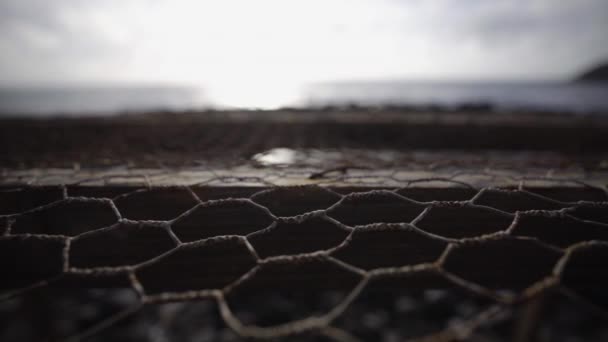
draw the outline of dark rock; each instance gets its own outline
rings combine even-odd
[[[578,77],[577,76],[577,81],[608,81],[608,62],[597,66],[583,73]]]

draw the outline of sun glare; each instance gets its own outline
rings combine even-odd
[[[213,101],[212,106],[220,108],[240,108],[263,109],[276,109],[290,105],[298,101],[298,93],[294,87],[289,87],[283,84],[264,84],[241,82],[234,82],[236,83],[219,86],[217,85],[208,87],[207,93]]]

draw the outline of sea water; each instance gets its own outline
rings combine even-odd
[[[215,96],[214,87],[135,86],[72,86],[0,88],[0,115],[27,115],[46,116],[59,114],[78,115],[108,115],[127,112],[202,110],[206,109],[245,108],[271,109],[285,107],[313,107],[358,105],[363,106],[408,106],[416,108],[438,108],[453,109],[468,105],[479,106],[497,111],[515,111],[524,113],[529,110],[538,111],[587,113],[591,112],[608,113],[608,83],[542,82],[438,82],[379,81],[375,82],[334,82],[310,84],[296,87],[289,87],[279,84],[251,86],[251,90],[241,85],[226,88],[221,97]],[[263,98],[264,102],[256,101]]]

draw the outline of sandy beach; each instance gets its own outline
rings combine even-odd
[[[94,167],[124,165],[139,167],[214,165],[246,161],[256,154],[275,148],[331,150],[338,151],[354,150],[411,152],[416,151],[442,152],[441,158],[458,159],[458,153],[483,154],[492,151],[524,154],[531,151],[559,154],[562,158],[559,163],[579,163],[586,169],[606,168],[604,158],[608,148],[608,119],[601,116],[559,115],[510,115],[506,113],[452,112],[409,112],[360,108],[352,110],[298,111],[294,110],[272,111],[258,111],[159,113],[86,118],[46,118],[42,119],[8,118],[0,119],[0,164],[3,168],[74,167]]]
[[[7,279],[1,287],[7,299],[0,315],[9,324],[2,334],[31,340],[50,336],[111,340],[129,336],[149,336],[150,332],[189,339],[200,333],[212,340],[235,341],[265,338],[311,341],[390,341],[408,338],[455,339],[512,340],[514,336],[534,337],[541,333],[580,337],[572,341],[593,340],[606,332],[601,308],[588,309],[589,302],[604,304],[608,186],[608,121],[604,117],[561,114],[512,115],[486,112],[412,112],[396,109],[336,109],[306,110],[153,113],[81,118],[6,118],[0,120],[0,254]],[[35,313],[41,316],[46,327],[26,318]]]

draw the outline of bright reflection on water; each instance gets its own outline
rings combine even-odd
[[[213,85],[208,88],[208,95],[212,106],[222,108],[243,108],[266,109],[276,109],[288,106],[292,106],[298,102],[303,91],[299,86],[285,82],[237,82]]]
[[[288,166],[293,164],[299,159],[301,159],[300,153],[292,149],[286,148],[275,148],[264,152],[256,154],[252,157],[253,160],[261,165],[266,166],[281,166],[279,165]]]

